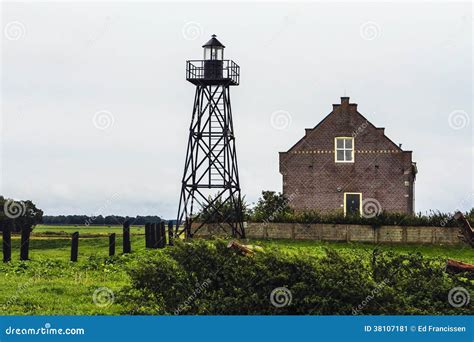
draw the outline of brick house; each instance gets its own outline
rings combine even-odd
[[[283,192],[289,200],[289,205],[296,210],[314,210],[322,212],[333,212],[337,210],[343,210],[345,214],[358,212],[368,216],[373,216],[381,210],[391,212],[414,213],[414,184],[417,171],[416,164],[412,160],[412,151],[404,151],[384,134],[384,128],[376,127],[357,111],[357,104],[350,103],[348,97],[341,97],[341,104],[333,104],[333,110],[317,125],[311,129],[306,129],[305,136],[286,152],[280,152],[280,172],[283,177]]]

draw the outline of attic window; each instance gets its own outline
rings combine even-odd
[[[354,162],[354,138],[352,137],[336,137],[335,140],[335,162],[344,163],[350,163]]]

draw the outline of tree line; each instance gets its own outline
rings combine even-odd
[[[112,215],[104,216],[100,215],[96,216],[80,215],[44,215],[42,221],[43,224],[52,225],[121,225],[126,222],[130,222],[130,224],[135,225],[143,225],[147,223],[158,223],[162,221],[162,218],[158,216],[134,216],[136,217],[126,216]]]
[[[132,217],[128,216],[110,215],[106,216],[100,215],[96,216],[80,215],[43,215],[43,211],[37,208],[35,204],[29,200],[17,200],[6,198],[0,195],[0,232],[4,227],[8,227],[11,231],[16,232],[25,229],[31,231],[34,226],[38,224],[59,225],[121,225],[126,222],[128,222],[133,225],[144,225],[148,223],[158,223],[162,221],[161,217],[154,215]]]

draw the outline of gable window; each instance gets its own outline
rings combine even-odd
[[[354,138],[352,137],[336,137],[335,140],[335,162],[346,163],[350,163],[354,162]]]

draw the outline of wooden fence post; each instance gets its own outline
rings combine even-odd
[[[159,230],[160,234],[159,233],[160,238],[159,247],[161,248],[165,248],[166,246],[166,231],[165,222],[163,221],[160,222]]]
[[[149,234],[150,244],[150,248],[154,249],[155,248],[156,240],[156,232],[155,225],[154,223],[150,223]]]
[[[21,227],[21,236],[20,255],[20,259],[21,261],[25,261],[29,260],[29,246],[30,234],[31,230],[30,227]]]
[[[146,248],[150,248],[150,237],[151,225],[150,223],[146,223],[145,226],[145,236]]]
[[[78,258],[78,250],[79,236],[79,232],[75,232],[72,234],[71,245],[71,259],[69,259],[73,262],[77,262]]]
[[[123,225],[123,253],[131,253],[131,249],[130,232],[130,222],[125,222]]]
[[[3,262],[10,262],[11,260],[11,229],[9,224],[8,223],[3,225],[2,234],[3,240],[2,244],[3,256]]]
[[[159,223],[157,223],[155,227],[156,231],[156,248],[162,248],[162,241],[163,239],[161,233],[161,222]]]
[[[173,246],[174,242],[173,241],[174,236],[173,229],[173,225],[172,221],[168,221],[168,244],[171,246]]]
[[[114,256],[115,254],[116,235],[115,233],[111,233],[109,236],[109,256]]]
[[[156,223],[152,223],[151,226],[151,248],[156,249],[157,247],[158,240],[157,233],[157,225]]]

